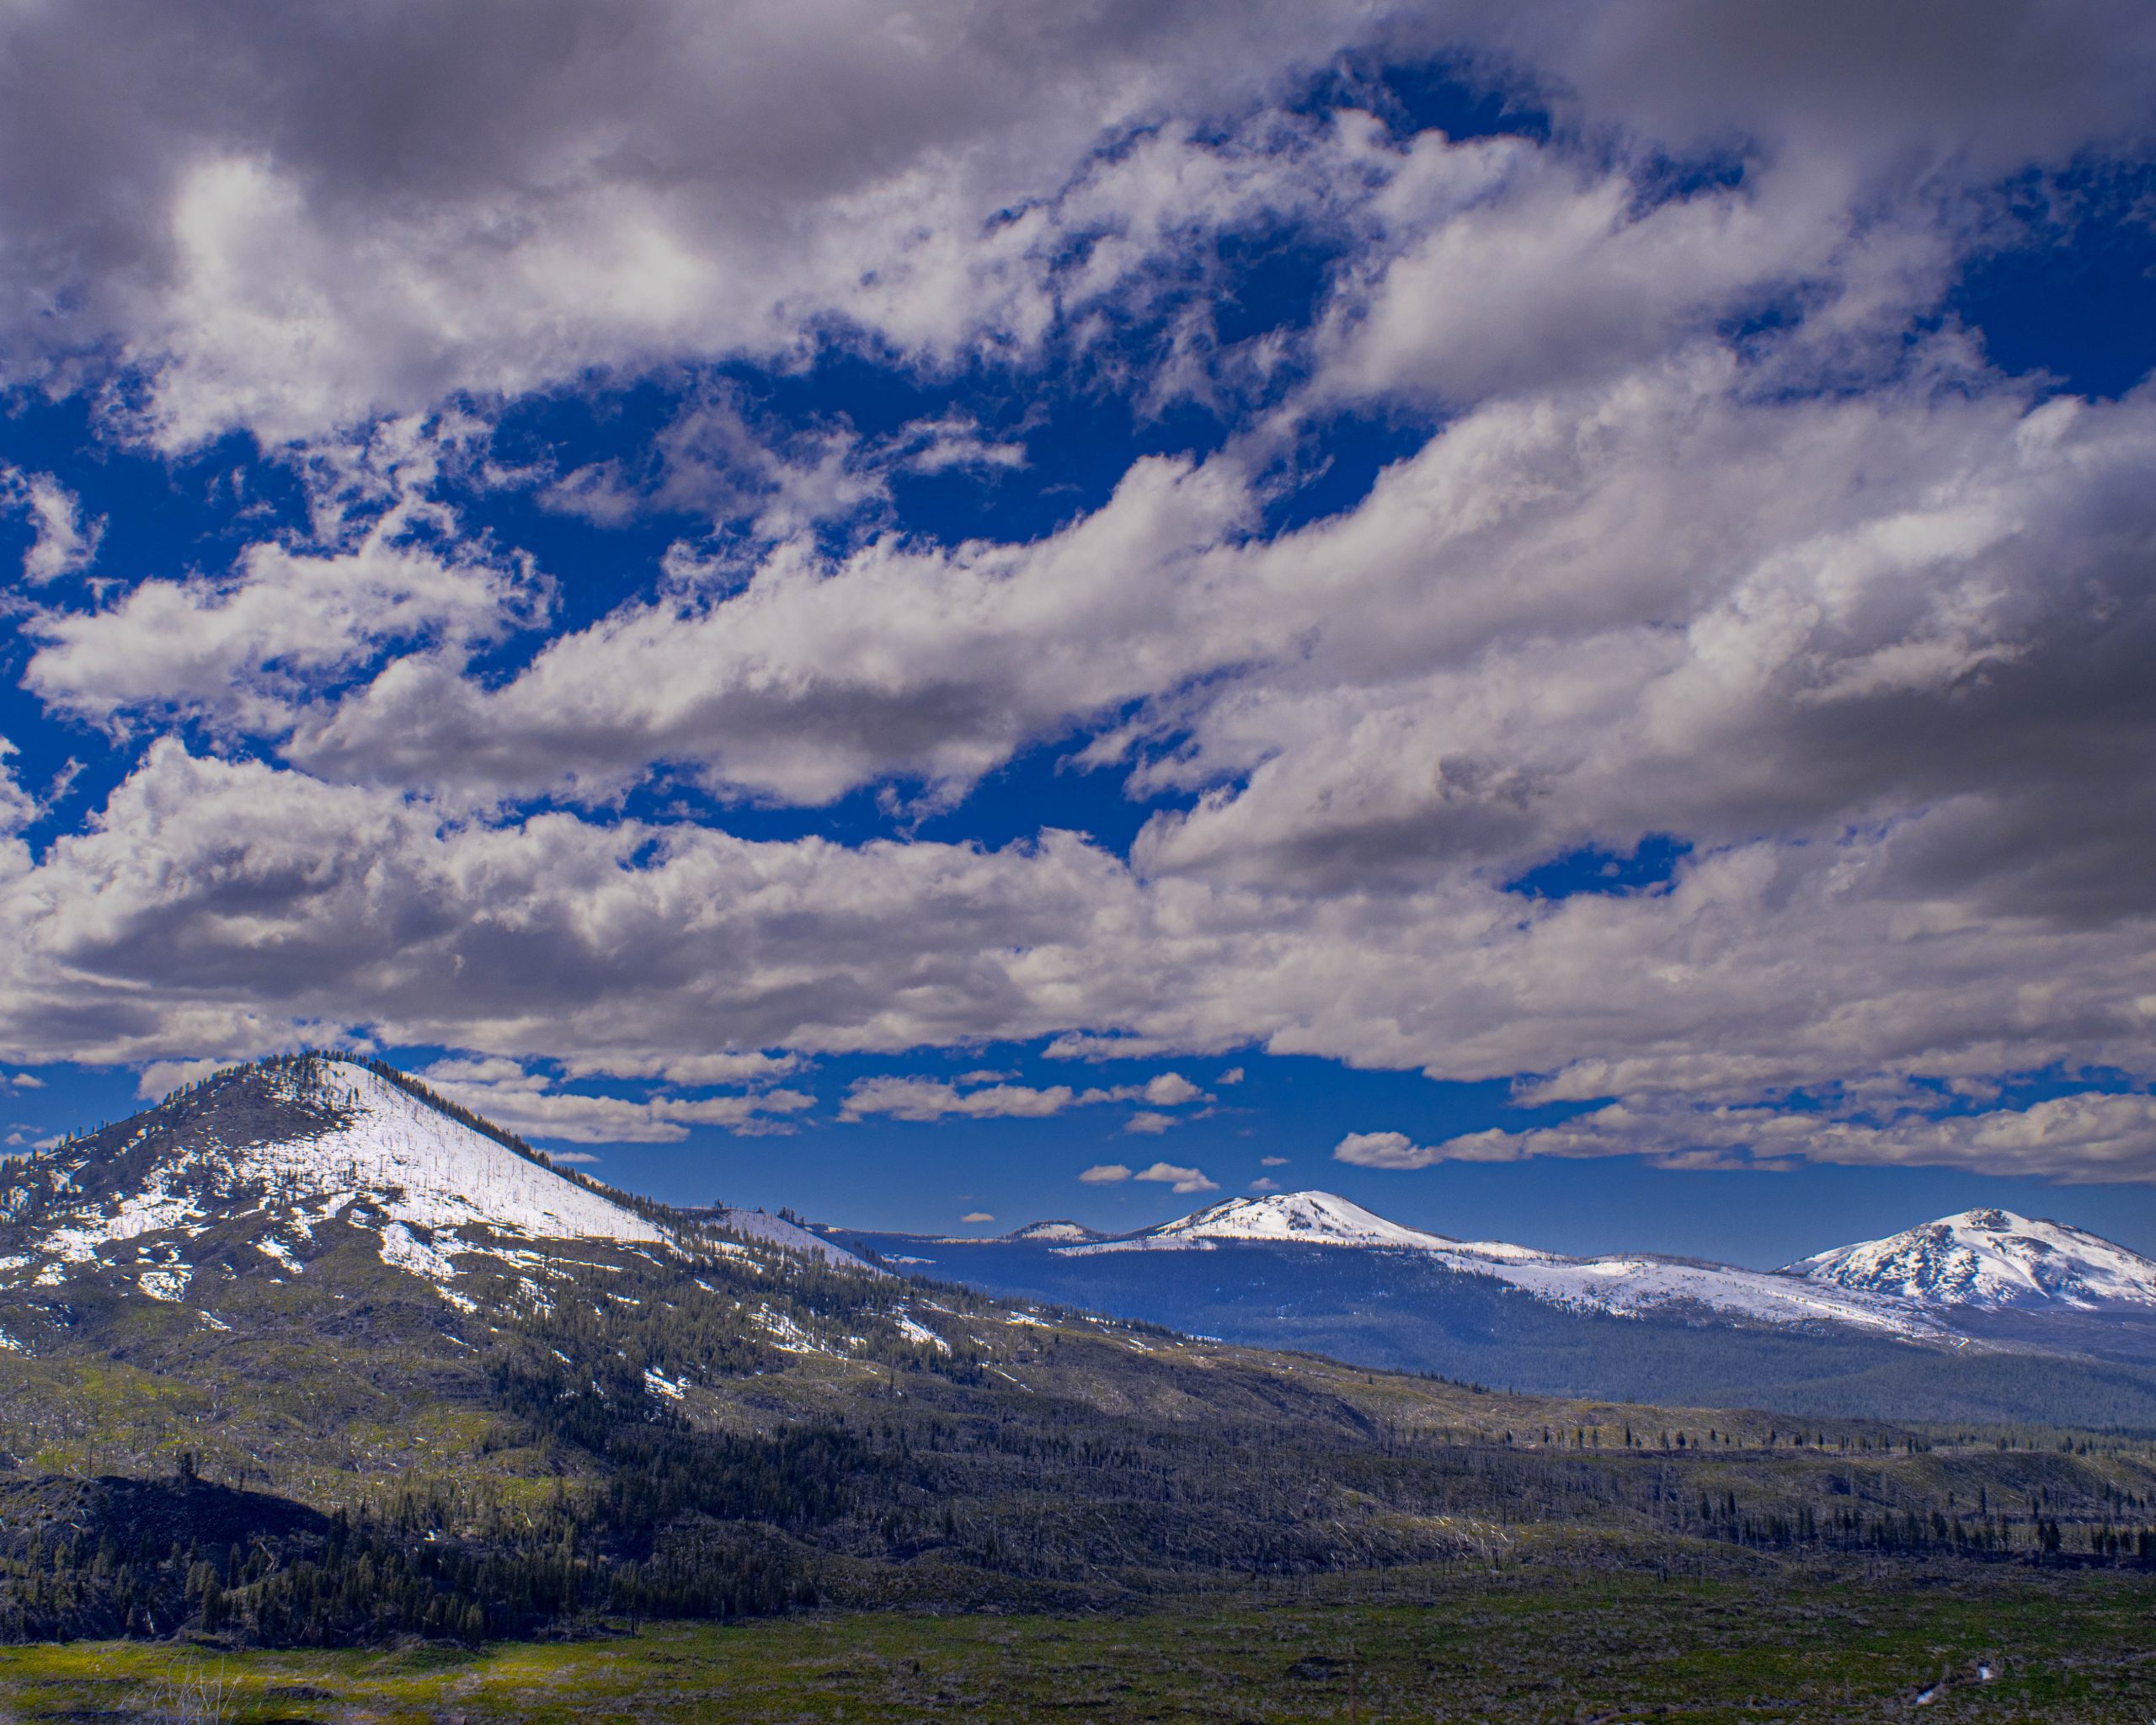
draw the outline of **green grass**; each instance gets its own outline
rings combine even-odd
[[[2156,1717],[2156,1655],[2148,1631],[2156,1582],[2114,1576],[1954,1572],[1950,1585],[1927,1584],[1923,1574],[1776,1573],[1711,1582],[1415,1571],[1218,1595],[1129,1616],[823,1614],[734,1626],[656,1623],[614,1638],[458,1650],[430,1647],[336,1653],[251,1653],[223,1658],[237,1720],[653,1722],[1182,1721],[1555,1722],[1653,1718],[1707,1725],[1894,1717],[2067,1724]],[[25,1721],[155,1716],[178,1675],[219,1670],[218,1653],[154,1644],[80,1643],[0,1649],[0,1711]],[[1946,1686],[1919,1713],[1916,1692],[1944,1678]],[[1981,1660],[1999,1664],[1995,1681],[1975,1680]]]

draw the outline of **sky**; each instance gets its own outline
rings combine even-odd
[[[1246,1192],[1322,1186],[1419,1226],[1572,1250],[1646,1247],[1768,1264],[1982,1203],[2060,1217],[2156,1252],[2156,18],[2107,0],[1629,0],[864,4],[862,0],[406,0],[398,4],[24,0],[0,9],[0,1127],[19,1151],[229,1062],[304,1045],[375,1052],[605,1178],[670,1199],[779,1204],[852,1226],[990,1233],[1046,1215],[1129,1229]]]

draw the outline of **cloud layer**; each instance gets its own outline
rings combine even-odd
[[[2155,1079],[2156,392],[2096,399],[1995,367],[1952,296],[1971,257],[2025,236],[2015,210],[2073,163],[2146,164],[2156,34],[2093,3],[1817,6],[1737,27],[1713,4],[1074,8],[679,5],[193,10],[103,0],[0,22],[1,324],[7,382],[84,403],[106,447],[160,451],[222,510],[199,546],[103,568],[112,526],[41,460],[0,465],[0,508],[27,538],[7,606],[39,770],[0,750],[0,1059],[163,1063],[336,1038],[454,1050],[440,1081],[520,1130],[585,1143],[775,1128],[810,1111],[813,1058],[1044,1039],[1054,1055],[1268,1051],[1513,1087],[1576,1119],[1426,1142],[1373,1120],[1334,1152],[1364,1167],[1585,1155],[1935,1163],[2074,1179],[2155,1178],[2141,1093]],[[1123,1132],[1161,1133],[1211,1099],[1179,1074],[1090,1087],[893,1072],[832,1097],[842,1120],[1031,1119],[1113,1103]],[[1042,750],[1118,780],[1146,818],[1127,845],[1087,837],[1051,798],[970,840],[916,836]],[[770,404],[835,354],[898,388],[952,393],[894,431]],[[1497,136],[1419,120],[1375,67],[1432,59],[1527,117]],[[534,455],[502,428],[567,400],[604,419],[640,387],[666,409],[609,451]],[[1112,398],[1142,427],[1118,473],[1065,496],[1059,413]],[[1039,490],[1023,529],[907,511],[925,482]],[[1649,846],[1678,860],[1634,889],[1550,895],[1522,881]],[[283,516],[193,461],[232,433],[305,499]],[[54,819],[61,753],[107,749],[95,812]],[[882,827],[773,838],[759,817],[874,802]],[[2076,1093],[2018,1108],[1980,1106],[2029,1074],[2063,1074]],[[1268,310],[1251,254],[1294,259],[1305,286]],[[1215,1190],[1201,1171],[1164,1162],[1086,1175]],[[1325,490],[1374,424],[1390,439],[1364,482]]]

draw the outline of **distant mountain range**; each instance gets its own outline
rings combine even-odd
[[[1998,1210],[1976,1210],[1768,1272],[1652,1252],[1577,1258],[1508,1242],[1460,1240],[1399,1224],[1331,1193],[1306,1191],[1228,1199],[1132,1235],[1107,1236],[1067,1221],[1040,1222],[994,1240],[933,1239],[830,1228],[823,1236],[900,1265],[1011,1295],[1059,1300],[1246,1342],[1300,1347],[1386,1368],[1427,1370],[1542,1391],[1714,1402],[1756,1402],[1835,1413],[1880,1413],[1901,1401],[2004,1417],[2081,1394],[2126,1422],[2156,1414],[2142,1367],[2156,1360],[2156,1262],[2080,1229]],[[2033,1361],[2041,1355],[2066,1376],[2047,1388]]]

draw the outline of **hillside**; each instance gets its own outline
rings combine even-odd
[[[1975,1433],[1513,1395],[1225,1343],[884,1273],[772,1226],[755,1236],[574,1178],[398,1074],[320,1055],[234,1070],[13,1169],[1,1233],[0,1633],[192,1633],[291,1642],[531,1633],[618,1614],[737,1616],[805,1603],[1096,1605],[1216,1585],[1223,1576],[1285,1577],[1410,1564],[1638,1565],[1887,1551],[1932,1562],[2092,1562],[2156,1551],[2156,1464],[2144,1445],[2024,1429]]]

